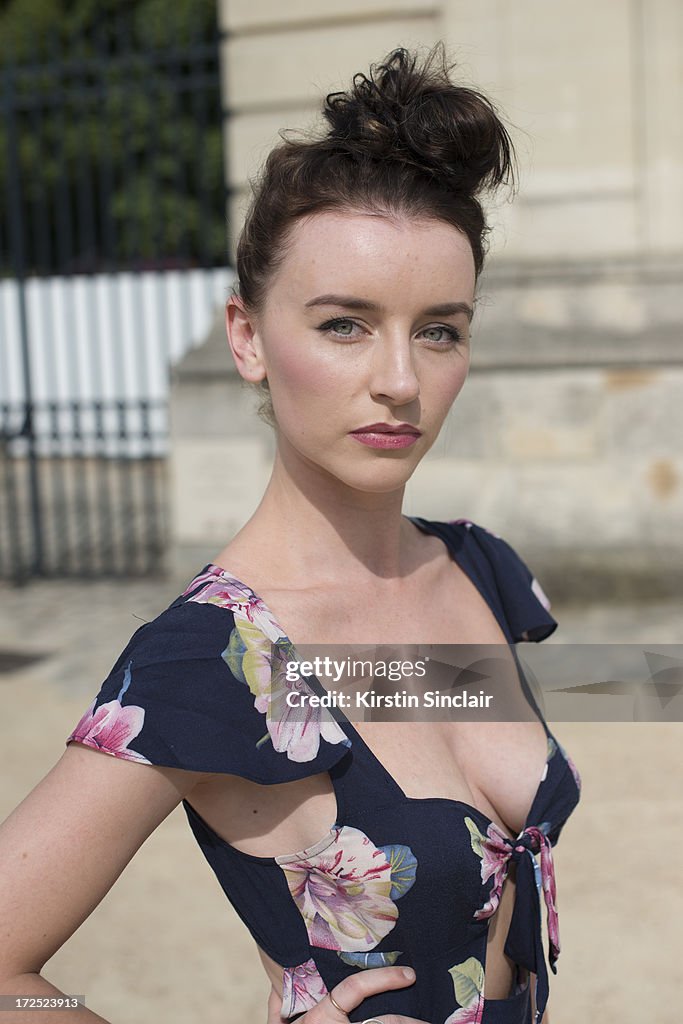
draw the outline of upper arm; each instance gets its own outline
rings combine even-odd
[[[57,763],[0,827],[0,976],[8,977],[25,973],[37,973],[98,905],[143,842],[203,777],[199,773],[135,763],[94,750],[77,743],[70,743]]]

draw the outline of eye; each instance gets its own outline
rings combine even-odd
[[[426,340],[438,345],[444,346],[464,340],[459,330],[451,326],[443,325],[435,325],[423,329],[422,333],[426,338]]]
[[[339,318],[325,322],[317,328],[320,332],[329,333],[340,338],[351,339],[355,337],[355,332],[360,330],[360,326],[353,320],[346,318]]]

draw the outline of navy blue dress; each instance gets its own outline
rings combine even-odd
[[[462,801],[440,798],[408,798],[347,718],[320,707],[288,714],[287,694],[293,689],[323,694],[323,686],[314,676],[288,681],[285,664],[297,658],[295,649],[259,596],[222,568],[209,563],[166,610],[136,631],[69,739],[122,758],[167,767],[237,775],[263,785],[282,783],[329,771],[337,801],[337,817],[320,841],[306,849],[272,858],[244,854],[218,836],[186,800],[182,802],[193,832],[226,895],[260,947],[283,968],[283,1018],[290,1019],[312,1007],[348,974],[374,967],[411,965],[418,979],[412,986],[366,998],[349,1016],[352,1022],[392,1012],[439,1024],[531,1024],[530,982],[517,983],[508,999],[488,999],[485,993],[487,934],[512,862],[516,865],[516,897],[505,950],[513,962],[536,976],[536,1019],[540,1021],[548,997],[548,969],[542,941],[541,906],[546,905],[550,968],[554,971],[559,945],[552,848],[579,798],[580,782],[574,765],[543,723],[548,739],[547,760],[524,828],[517,838],[508,837],[484,812]],[[527,566],[502,538],[469,521],[436,522],[412,517],[419,529],[442,538],[453,558],[486,599],[514,653],[516,641],[542,641],[557,628],[546,597]],[[522,687],[536,714],[542,720],[515,655]]]

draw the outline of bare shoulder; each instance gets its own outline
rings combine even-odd
[[[204,777],[198,773],[131,762],[75,743],[69,744],[57,763],[0,826],[0,861],[4,867],[0,879],[0,918],[4,922],[0,940],[0,978],[40,970],[48,959],[58,950],[97,906],[145,840]]]

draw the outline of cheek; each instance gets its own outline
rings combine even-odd
[[[461,361],[452,372],[441,373],[435,381],[433,394],[440,409],[447,411],[456,399],[465,384],[469,369],[469,361]]]
[[[329,405],[329,398],[343,389],[343,373],[339,365],[329,359],[325,359],[322,353],[303,345],[297,345],[285,342],[280,343],[276,341],[272,344],[268,375],[269,383],[273,402],[283,410],[295,405],[300,413],[305,413],[307,407],[319,401],[323,401]]]

